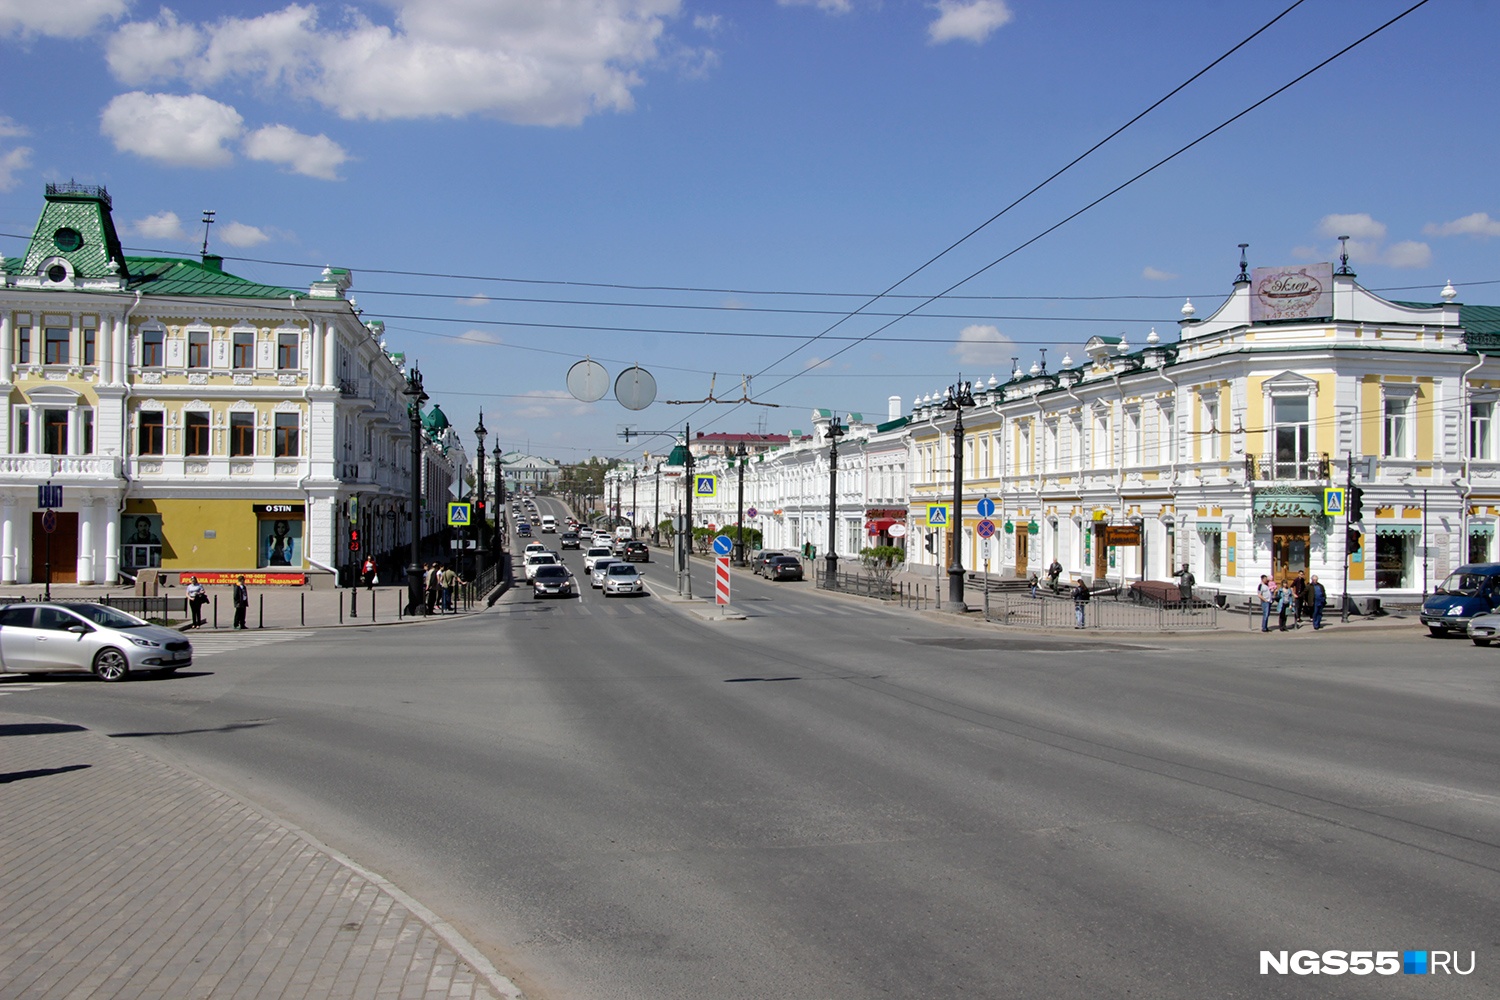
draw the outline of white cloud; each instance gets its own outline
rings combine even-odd
[[[464,343],[480,345],[494,345],[504,343],[503,339],[497,334],[486,330],[476,329],[467,329],[457,338]]]
[[[218,239],[231,246],[241,248],[252,247],[266,242],[271,238],[263,229],[236,221],[231,221],[218,227],[215,234]]]
[[[1471,214],[1452,221],[1440,224],[1428,224],[1422,229],[1425,235],[1436,237],[1446,237],[1460,235],[1466,235],[1481,238],[1500,236],[1500,220],[1491,219],[1487,213],[1480,212]]]
[[[1387,232],[1387,227],[1366,213],[1332,214],[1324,216],[1318,227],[1319,233],[1325,237],[1336,238],[1347,236],[1352,240],[1383,241]]]
[[[243,120],[236,110],[200,94],[182,96],[137,92],[120,95],[112,99],[101,114],[101,132],[112,140],[117,150],[134,153],[169,165],[214,167],[228,165],[234,157],[225,144],[238,138],[243,130]]]
[[[173,211],[163,211],[132,222],[127,226],[130,234],[149,239],[181,241],[187,239],[188,235],[179,216]]]
[[[852,0],[777,0],[779,6],[814,6],[821,10],[841,14],[848,13],[853,9]]]
[[[1009,22],[1013,16],[1003,0],[938,0],[933,6],[940,14],[928,27],[929,41],[932,45],[957,40],[967,41],[977,44],[982,43],[996,30]]]
[[[472,307],[479,308],[489,305],[492,301],[489,297],[481,293],[482,294],[476,294],[467,298],[460,300],[460,304]]]
[[[523,419],[553,419],[569,416],[583,416],[593,413],[593,404],[583,403],[564,390],[542,390],[525,393],[522,397],[527,403],[516,405],[513,411],[515,417]]]
[[[1180,275],[1164,271],[1150,266],[1143,268],[1142,277],[1151,281],[1169,281],[1178,279]]]
[[[957,356],[962,364],[989,367],[997,365],[1011,357],[1015,348],[1013,340],[992,325],[973,324],[960,331],[958,342],[951,348],[951,353]]]
[[[633,91],[643,84],[637,71],[656,62],[667,20],[680,12],[681,0],[487,0],[397,0],[392,25],[377,24],[355,10],[346,11],[336,27],[321,26],[316,7],[298,4],[252,18],[227,17],[208,25],[184,26],[167,10],[154,22],[129,24],[118,30],[109,45],[109,66],[124,83],[139,86],[150,80],[181,80],[200,89],[240,76],[324,105],[344,117],[376,120],[489,114],[519,124],[576,125],[595,113],[633,108]]]
[[[16,137],[30,135],[29,129],[24,126],[17,123],[8,117],[0,116],[0,137]]]
[[[243,148],[246,156],[252,159],[282,164],[295,173],[327,180],[338,180],[338,168],[349,159],[349,154],[336,142],[324,135],[308,136],[284,125],[273,125],[260,128],[246,137]]]
[[[19,172],[31,166],[31,156],[33,151],[30,147],[20,146],[0,154],[0,192],[8,192],[15,189],[20,182]]]
[[[694,28],[710,35],[718,35],[725,25],[724,17],[718,14],[708,15],[699,14],[694,16],[692,23]]]
[[[79,38],[89,34],[105,22],[115,20],[127,13],[127,0],[70,0],[66,3],[50,2],[43,0],[0,0],[0,35],[43,36],[66,38]]]
[[[1432,253],[1428,244],[1417,241],[1403,241],[1394,244],[1384,252],[1383,261],[1387,266],[1400,269],[1419,269],[1429,267],[1432,262]]]

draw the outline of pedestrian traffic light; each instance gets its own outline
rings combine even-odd
[[[486,504],[485,500],[478,500],[475,505],[476,519],[480,521],[485,520]]]
[[[1351,523],[1357,523],[1362,522],[1362,506],[1363,490],[1359,487],[1351,484],[1346,503],[1346,518]]]
[[[935,542],[936,532],[927,532],[925,536],[925,549],[930,553],[935,553]]]
[[[1347,550],[1350,555],[1356,554],[1360,551],[1362,534],[1359,530],[1351,528],[1347,530]]]
[[[349,530],[349,551],[356,552],[360,550],[360,533],[358,528],[351,527]]]

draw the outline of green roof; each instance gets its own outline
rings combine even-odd
[[[909,423],[911,418],[907,415],[893,420],[878,424],[875,429],[877,433],[881,433],[899,428]]]
[[[218,265],[218,258],[210,256],[207,262],[181,258],[143,257],[126,257],[128,289],[147,295],[264,298],[285,299],[292,296],[304,299],[308,294],[281,287],[254,282],[223,271]]]
[[[1475,333],[1500,333],[1500,307],[1460,304],[1460,324],[1467,331]],[[1395,304],[1413,308],[1436,308],[1445,304],[1443,303],[1396,301]]]

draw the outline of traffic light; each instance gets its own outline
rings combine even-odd
[[[484,500],[480,500],[475,503],[475,510],[476,520],[482,522],[485,520],[486,512],[486,503]]]
[[[1357,554],[1361,548],[1362,533],[1358,529],[1349,528],[1347,531],[1347,550],[1350,555]]]
[[[1357,523],[1362,522],[1362,515],[1363,489],[1351,484],[1346,503],[1346,518],[1351,523]]]
[[[349,530],[349,552],[356,552],[360,550],[360,532],[358,528],[352,527]]]
[[[930,553],[935,553],[935,542],[936,532],[927,532],[925,536],[925,549]]]

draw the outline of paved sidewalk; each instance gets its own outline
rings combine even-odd
[[[51,1000],[158,998],[162,1000],[308,998],[416,1000],[514,998],[521,994],[453,930],[398,889],[309,838],[191,775],[105,736],[78,726],[0,712],[0,858],[0,997]]]

